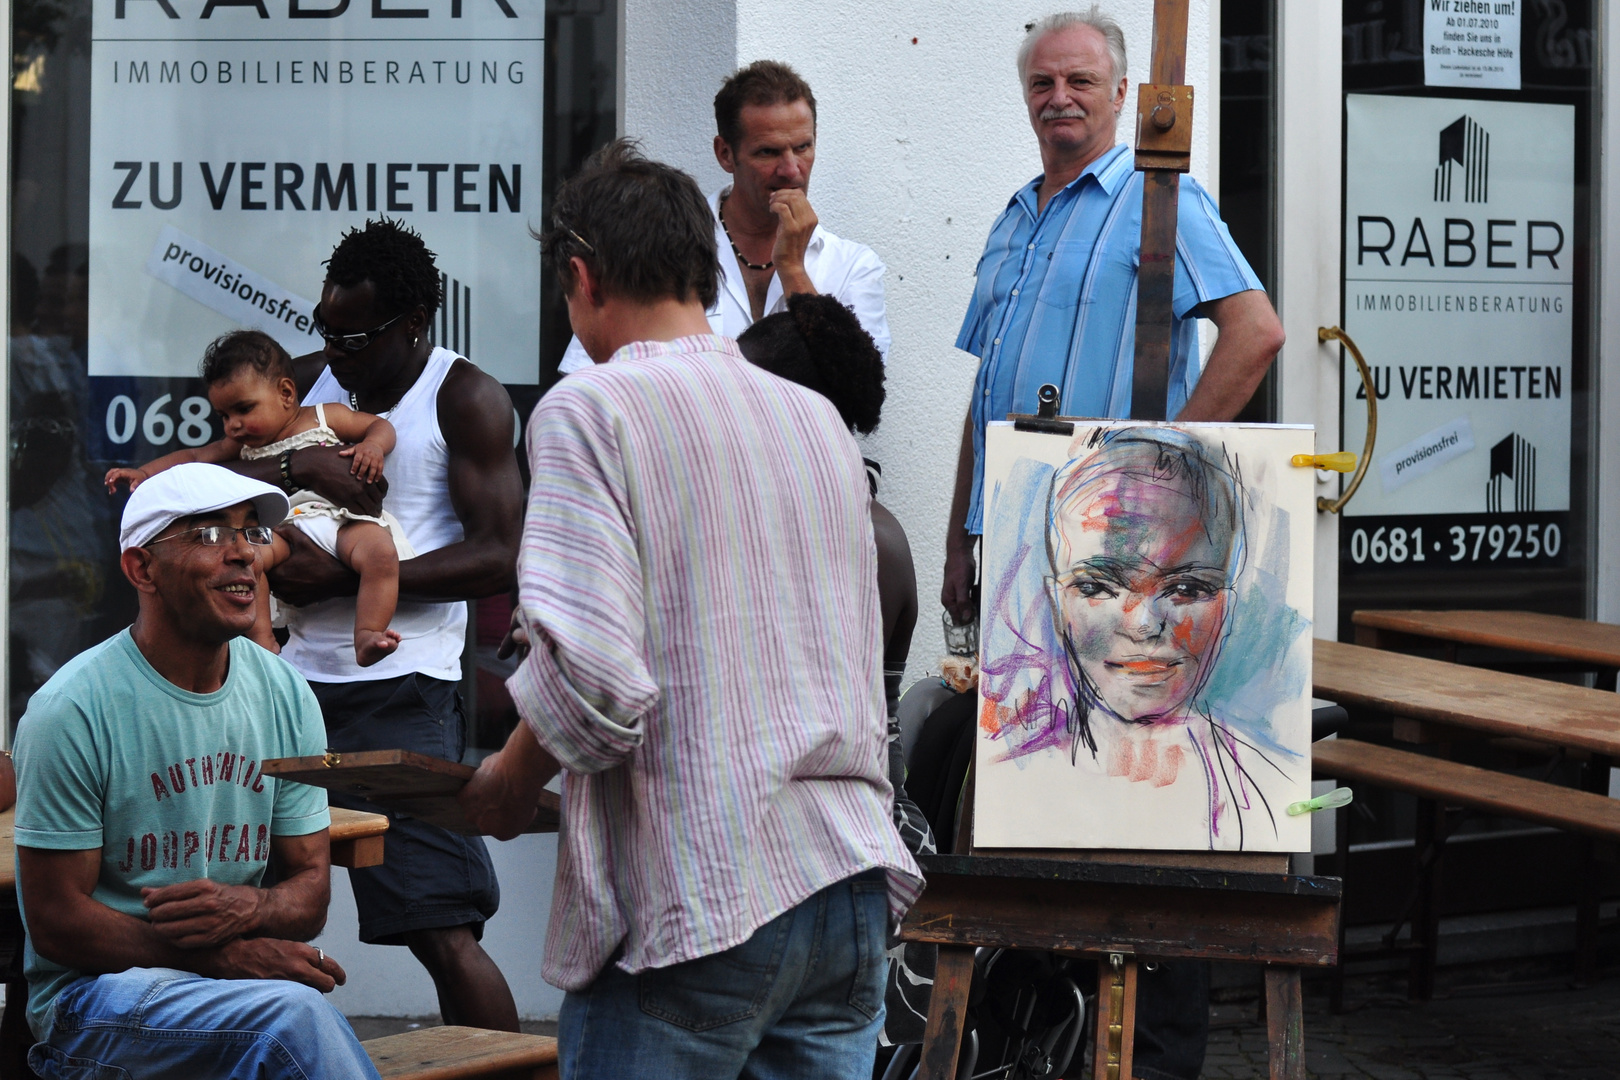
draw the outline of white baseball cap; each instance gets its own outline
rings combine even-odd
[[[140,483],[130,497],[122,516],[120,535],[120,552],[146,545],[178,518],[221,510],[246,502],[253,502],[261,526],[276,526],[290,514],[290,504],[286,495],[276,487],[240,475],[218,465],[194,462],[174,466]]]

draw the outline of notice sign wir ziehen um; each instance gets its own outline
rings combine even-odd
[[[1521,79],[1520,59],[1522,0],[1423,0],[1425,85],[1519,90]]]

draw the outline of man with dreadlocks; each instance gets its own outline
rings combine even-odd
[[[390,419],[398,444],[386,460],[385,493],[354,483],[336,447],[284,452],[264,477],[291,489],[306,487],[369,514],[377,500],[400,521],[418,554],[400,563],[399,603],[392,627],[402,637],[396,652],[369,668],[356,665],[351,641],[357,577],[294,528],[285,532],[294,554],[270,577],[273,590],[283,601],[306,607],[281,654],[309,680],[323,710],[329,746],[341,752],[401,748],[459,761],[466,745],[460,694],[468,601],[512,589],[524,496],[514,452],[513,404],[500,384],[464,358],[432,343],[428,331],[442,297],[434,256],[417,233],[387,218],[346,232],[331,256],[314,322],[326,348],[299,361],[304,404],[340,403]],[[445,1023],[517,1031],[515,1001],[501,972],[479,943],[485,921],[498,909],[498,885],[485,844],[406,817],[391,816],[386,864],[350,871],[363,942],[406,945],[433,977]],[[348,803],[334,791],[332,802],[377,811],[361,802]]]

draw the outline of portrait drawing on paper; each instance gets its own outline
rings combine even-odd
[[[1309,818],[1287,816],[1288,804],[1309,797],[1310,611],[1313,471],[1289,465],[1292,454],[1314,452],[1309,429],[1252,425],[1080,424],[1071,436],[1016,431],[1011,424],[992,425],[987,440],[975,846],[1278,851],[1309,850]]]

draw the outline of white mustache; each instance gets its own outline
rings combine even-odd
[[[1076,106],[1062,109],[1056,109],[1048,108],[1039,115],[1039,119],[1043,121],[1062,119],[1084,119],[1088,117],[1088,113],[1083,108]]]

